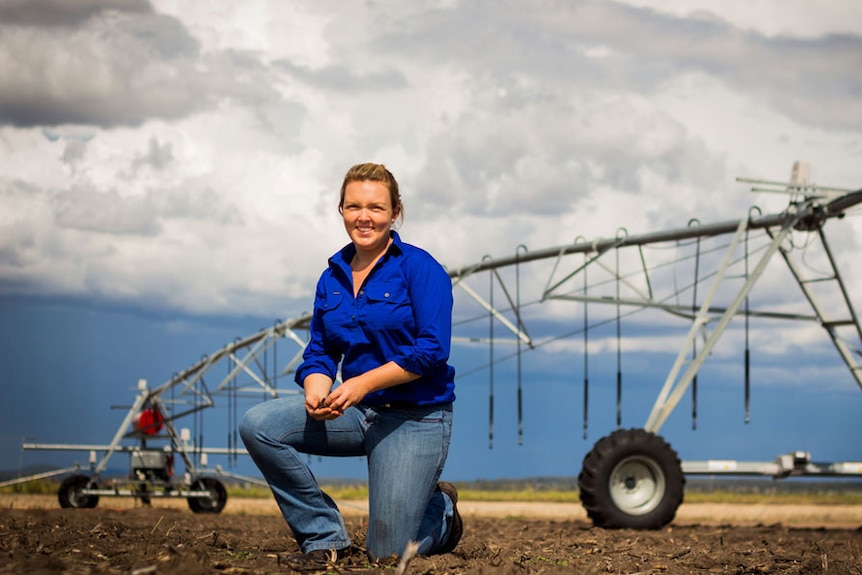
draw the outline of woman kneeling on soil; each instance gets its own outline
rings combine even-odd
[[[341,187],[339,209],[351,243],[332,256],[317,285],[309,341],[295,379],[304,389],[304,396],[290,396],[260,403],[246,412],[240,427],[243,442],[271,488],[277,502],[302,551],[288,560],[295,567],[312,567],[350,554],[350,540],[342,517],[333,500],[321,490],[300,453],[329,456],[368,456],[369,524],[365,548],[372,559],[401,554],[410,540],[419,542],[419,555],[452,552],[462,535],[462,523],[456,507],[457,493],[452,483],[438,482],[447,456],[451,433],[455,370],[448,363],[451,336],[452,282],[443,267],[429,253],[403,242],[392,227],[403,211],[396,178],[381,164],[359,164],[348,170]],[[333,388],[340,362],[343,382]]]

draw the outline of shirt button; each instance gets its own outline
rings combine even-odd
[[[361,290],[357,293],[359,293],[359,295],[364,295],[364,290]]]
[[[384,297],[387,297],[387,299],[390,295],[389,291],[388,293],[387,291],[384,295]]]

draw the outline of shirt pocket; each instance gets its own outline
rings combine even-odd
[[[394,330],[398,331],[405,330],[411,331],[414,325],[412,307],[408,293],[404,286],[399,283],[390,283],[373,284],[366,286],[366,294],[371,312],[369,322],[378,330]]]
[[[327,350],[336,351],[343,354],[349,348],[355,324],[350,305],[347,300],[348,294],[342,289],[337,288],[328,290],[323,294],[316,298],[314,304],[314,314],[318,317],[323,330],[324,345]]]
[[[341,290],[331,290],[326,292],[323,296],[318,298],[314,303],[316,309],[324,313],[337,310],[341,305],[344,300],[344,292]]]

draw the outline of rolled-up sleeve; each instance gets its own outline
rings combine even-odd
[[[407,371],[423,376],[438,370],[446,365],[450,355],[453,300],[451,280],[443,267],[429,256],[418,260],[406,269],[415,324],[415,339],[411,347],[402,349],[391,359],[397,364]]]

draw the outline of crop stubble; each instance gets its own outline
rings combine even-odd
[[[649,574],[717,573],[862,574],[862,506],[748,505],[682,505],[674,524],[657,531],[606,530],[593,527],[576,504],[464,503],[460,505],[465,523],[465,536],[453,554],[414,558],[405,572],[424,575],[578,573]],[[298,549],[272,501],[232,498],[222,515],[192,514],[182,501],[155,501],[152,507],[143,507],[128,499],[103,499],[95,510],[59,509],[51,496],[0,496],[0,573],[132,574],[137,575],[174,573],[187,575],[290,573],[279,558]],[[355,544],[363,546],[365,511],[361,502],[340,503]],[[360,555],[328,572],[335,573],[394,573],[394,561],[372,566]]]

